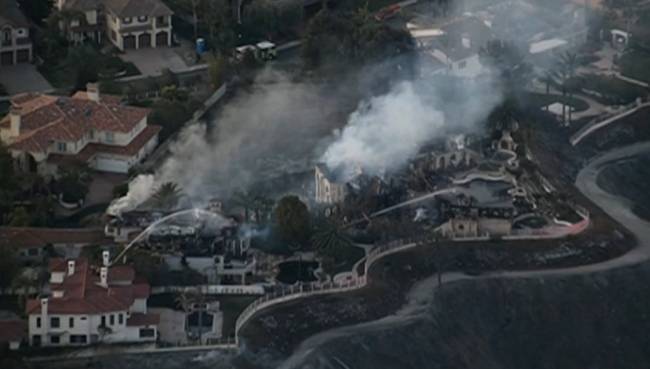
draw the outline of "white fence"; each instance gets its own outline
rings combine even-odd
[[[208,295],[263,295],[265,292],[264,287],[259,285],[202,285],[198,286],[167,286],[153,287],[150,294],[179,293],[198,293]]]
[[[376,261],[388,255],[406,250],[422,244],[423,238],[412,238],[398,240],[381,245],[369,251],[365,258],[356,263],[351,273],[351,278],[337,282],[316,282],[291,286],[287,288],[283,288],[263,296],[255,301],[242,312],[236,321],[235,338],[238,342],[241,328],[258,312],[271,306],[304,297],[354,290],[366,286],[370,268]],[[590,215],[587,209],[577,205],[574,205],[576,211],[583,219],[579,222],[569,227],[565,227],[565,231],[558,234],[505,236],[503,239],[517,240],[559,238],[580,233],[590,225]],[[363,276],[358,274],[358,266],[365,261]],[[484,241],[484,237],[476,237],[473,241]],[[471,239],[465,238],[463,239],[455,239],[452,241],[467,241]]]
[[[605,117],[602,117],[587,124],[574,134],[569,140],[574,147],[586,137],[595,131],[623,118],[633,114],[643,108],[650,107],[650,102],[642,103],[640,99],[637,102],[627,105],[620,111],[614,112]]]
[[[347,280],[338,282],[316,282],[296,285],[278,290],[265,295],[251,304],[241,313],[236,322],[235,333],[235,337],[238,343],[240,329],[258,312],[271,306],[304,297],[355,290],[366,286],[368,279],[368,273],[373,263],[385,256],[411,248],[416,247],[419,243],[414,239],[405,239],[391,242],[377,247],[371,250],[365,258],[364,274],[359,276],[356,266],[352,273],[353,277]]]

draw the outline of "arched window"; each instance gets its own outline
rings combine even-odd
[[[2,44],[5,45],[10,45],[12,42],[12,29],[8,27],[7,27],[2,30]]]

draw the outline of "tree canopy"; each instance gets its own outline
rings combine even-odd
[[[308,24],[303,39],[302,56],[308,66],[317,66],[323,62],[325,58],[347,62],[365,62],[379,60],[400,54],[408,50],[413,46],[413,42],[408,32],[401,30],[397,30],[375,20],[368,8],[361,8],[352,12],[331,11],[327,9],[321,10]]]
[[[311,223],[309,210],[305,204],[296,196],[290,195],[282,198],[279,202],[275,210],[275,221],[280,235],[283,241],[289,243],[303,246],[309,241],[311,234]]]

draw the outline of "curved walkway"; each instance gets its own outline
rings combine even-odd
[[[534,278],[546,276],[558,276],[598,272],[636,264],[646,261],[650,258],[650,223],[643,220],[634,215],[626,205],[627,201],[617,196],[607,193],[598,187],[596,180],[601,169],[608,164],[629,157],[650,151],[650,142],[625,147],[606,153],[590,162],[579,174],[576,180],[576,185],[584,195],[631,231],[638,238],[638,246],[618,258],[596,264],[567,268],[538,271],[504,272],[490,273],[475,277],[456,272],[444,273],[442,277],[442,283],[446,284],[462,280],[475,279],[502,278]],[[298,368],[305,358],[317,347],[332,339],[343,337],[362,331],[366,332],[385,329],[403,324],[420,317],[419,312],[423,311],[433,300],[434,296],[431,292],[437,290],[436,275],[419,282],[409,293],[407,304],[395,314],[374,321],[332,329],[313,336],[304,341],[296,350],[279,368]]]
[[[606,126],[635,113],[650,106],[650,102],[641,103],[637,102],[629,105],[621,111],[617,111],[603,120],[594,120],[583,127],[570,138],[571,145],[575,146],[582,140],[592,133]]]

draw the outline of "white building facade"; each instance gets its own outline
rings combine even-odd
[[[52,295],[28,301],[27,306],[29,338],[30,345],[38,347],[59,346],[80,346],[101,343],[131,343],[154,342],[157,338],[158,315],[147,313],[147,300],[150,290],[149,285],[141,282],[135,283],[135,274],[132,268],[126,266],[108,267],[108,255],[106,251],[103,256],[105,264],[98,271],[84,259],[65,260],[55,260],[50,266],[51,273],[50,286]]]

